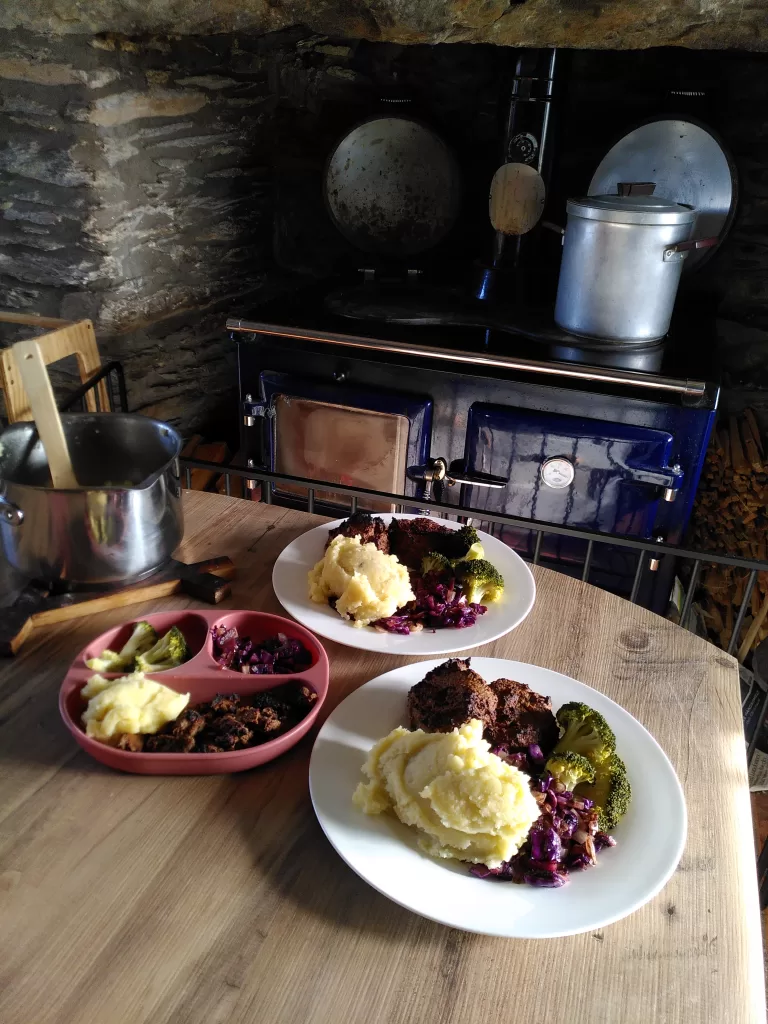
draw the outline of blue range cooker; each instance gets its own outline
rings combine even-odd
[[[708,347],[698,332],[676,343],[674,333],[662,347],[605,352],[544,343],[534,336],[516,336],[465,326],[402,326],[368,320],[355,322],[327,312],[320,293],[310,292],[259,310],[259,322],[232,320],[227,322],[238,345],[241,416],[241,454],[258,466],[274,471],[416,497],[433,495],[441,501],[487,511],[607,533],[680,542],[689,518],[718,402],[718,388],[704,374],[694,381],[681,368],[703,366],[702,354]],[[600,545],[596,550],[589,580],[619,594],[630,590],[637,558],[618,549]],[[586,556],[586,541],[548,536],[539,551],[541,563],[579,576]],[[674,566],[663,559],[660,572],[652,562],[643,579],[639,599],[649,607],[665,610]],[[497,526],[495,532],[528,559],[533,555],[533,532]],[[316,510],[343,515],[340,499],[330,488],[317,494]],[[306,508],[302,491],[290,487],[273,492],[272,501]]]

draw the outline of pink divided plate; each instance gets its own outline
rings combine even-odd
[[[269,762],[295,745],[311,728],[327,695],[329,683],[328,656],[314,635],[297,623],[276,615],[252,611],[232,611],[224,613],[212,610],[199,612],[175,612],[151,615],[125,623],[102,634],[89,643],[72,664],[60,688],[59,708],[63,720],[80,746],[97,760],[115,769],[142,774],[179,775],[199,775],[237,772]],[[274,739],[256,746],[220,753],[149,753],[125,751],[104,744],[86,735],[80,719],[87,702],[80,697],[80,690],[95,672],[87,667],[86,660],[99,656],[104,649],[119,649],[128,641],[136,621],[149,621],[160,636],[176,625],[182,630],[193,656],[178,668],[148,675],[153,679],[177,691],[190,694],[190,706],[210,700],[218,693],[237,693],[244,698],[291,682],[307,685],[317,693],[318,698],[308,715],[292,728]],[[248,675],[220,667],[213,658],[211,632],[213,625],[235,626],[240,636],[247,636],[258,643],[280,632],[301,642],[312,655],[312,664],[300,673],[281,675]],[[126,673],[103,673],[108,677],[118,677]]]

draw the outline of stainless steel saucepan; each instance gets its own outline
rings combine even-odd
[[[111,584],[145,577],[166,562],[183,537],[183,523],[178,459],[182,440],[171,426],[139,415],[108,413],[63,415],[61,419],[78,487],[62,489],[52,487],[47,458],[33,422],[16,422],[0,434],[0,546],[10,565],[28,577],[46,582],[65,581],[74,584]]]

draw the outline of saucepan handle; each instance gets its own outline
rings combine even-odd
[[[20,526],[24,519],[24,513],[19,507],[0,496],[0,522],[4,522],[12,526]]]
[[[707,237],[709,238],[696,239],[680,242],[670,246],[665,247],[663,253],[663,259],[665,262],[678,261],[686,258],[688,252],[693,250],[710,248],[716,245],[719,241],[719,237]]]

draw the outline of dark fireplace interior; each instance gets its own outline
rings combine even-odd
[[[510,88],[519,51],[512,47],[462,42],[413,46],[337,38],[297,27],[262,35],[244,33],[199,36],[41,35],[18,29],[0,36],[0,206],[0,306],[8,310],[94,321],[102,355],[124,362],[131,408],[163,418],[189,432],[197,430],[234,440],[235,351],[223,327],[227,315],[255,318],[264,302],[295,292],[298,304],[305,288],[332,276],[355,281],[367,259],[341,236],[327,215],[322,190],[323,169],[334,144],[351,126],[378,111],[402,105],[441,134],[457,154],[463,180],[462,213],[446,240],[416,261],[426,280],[467,290],[475,261],[488,261],[494,241],[487,208],[489,182],[499,162]],[[768,150],[764,113],[768,83],[766,56],[758,53],[661,47],[644,50],[561,50],[558,62],[548,157],[552,165],[544,220],[563,224],[565,198],[585,192],[592,172],[611,145],[634,125],[657,115],[676,115],[704,122],[722,138],[737,167],[740,191],[736,218],[725,241],[703,270],[685,278],[676,315],[707,320],[706,347],[721,369],[726,409],[752,405],[765,426],[768,349],[766,173]],[[523,255],[516,292],[545,305],[554,299],[561,246],[555,234],[542,229]],[[24,332],[5,328],[1,343],[7,344]]]

